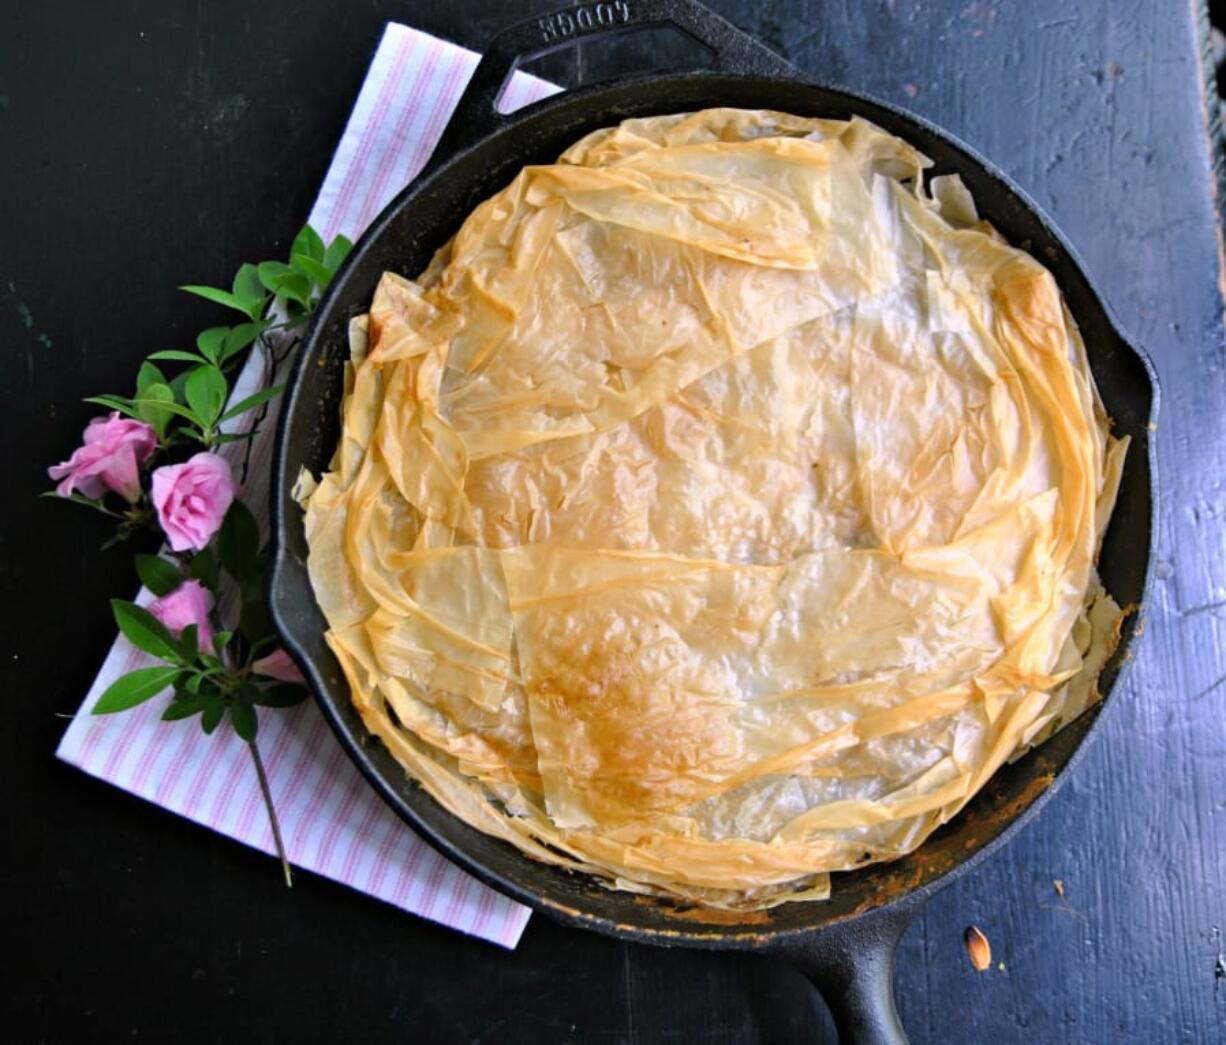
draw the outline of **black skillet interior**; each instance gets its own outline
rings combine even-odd
[[[383,271],[417,274],[478,202],[504,186],[524,165],[550,161],[581,135],[631,117],[727,106],[770,109],[839,119],[859,115],[914,144],[935,161],[934,173],[957,172],[969,187],[983,215],[1013,243],[1024,246],[1053,272],[1085,337],[1094,375],[1118,433],[1133,437],[1117,508],[1101,554],[1101,574],[1119,603],[1141,606],[1147,585],[1154,512],[1150,425],[1158,401],[1151,365],[1118,331],[1069,247],[1034,206],[1004,176],[950,136],[899,109],[837,89],[800,81],[790,66],[691,0],[649,0],[581,5],[500,33],[483,60],[428,170],[394,200],[364,236],[323,302],[296,365],[285,399],[276,453],[273,502],[276,554],[269,592],[273,619],[349,753],[378,791],[416,830],[452,859],[506,894],[572,923],[633,939],[711,947],[759,945],[852,920],[880,906],[907,906],[975,862],[1037,808],[1099,718],[1101,704],[1038,750],[1000,771],[962,813],[906,859],[838,874],[829,902],[788,904],[754,915],[728,917],[609,891],[588,878],[536,863],[451,816],[415,785],[382,746],[369,740],[336,662],[322,640],[326,624],[313,599],[305,567],[307,548],[291,485],[302,467],[317,475],[326,468],[336,442],[348,319],[365,311]],[[717,71],[625,80],[564,93],[507,117],[496,115],[492,103],[517,63],[581,37],[633,25],[676,24],[716,52]],[[1108,693],[1139,629],[1140,613],[1128,618],[1120,646],[1099,684]]]

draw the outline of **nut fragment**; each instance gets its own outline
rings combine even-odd
[[[1056,892],[1059,897],[1064,898],[1065,892],[1064,883],[1062,879],[1053,879],[1053,885]]]
[[[971,963],[978,972],[986,971],[991,963],[991,951],[990,944],[985,934],[977,926],[969,926],[964,933],[964,943]]]

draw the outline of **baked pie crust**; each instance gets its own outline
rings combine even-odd
[[[341,440],[328,473],[301,481],[312,583],[363,721],[426,790],[455,815],[538,859],[594,874],[614,887],[741,909],[827,895],[830,873],[909,852],[959,809],[1002,763],[1041,741],[1096,699],[1095,683],[1120,615],[1093,566],[1113,504],[1127,441],[1111,437],[1078,331],[1049,272],[982,221],[957,177],[924,178],[927,158],[868,122],[809,119],[773,112],[721,109],[629,121],[584,137],[553,164],[528,168],[474,212],[416,281],[386,273],[367,316],[353,321]]]

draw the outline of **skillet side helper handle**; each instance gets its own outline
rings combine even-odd
[[[903,903],[865,914],[822,930],[790,936],[768,946],[768,952],[794,966],[812,982],[828,1004],[842,1045],[906,1045],[908,1040],[897,1013],[893,993],[893,971],[897,944],[921,905]]]
[[[673,26],[713,52],[717,71],[775,77],[800,77],[796,69],[775,53],[696,0],[600,0],[568,7],[507,26],[491,40],[456,107],[435,152],[435,157],[449,157],[494,133],[507,122],[507,117],[497,111],[497,104],[512,74],[524,63],[591,38],[650,27]]]

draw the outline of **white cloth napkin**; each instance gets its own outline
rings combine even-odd
[[[482,885],[428,847],[388,808],[350,762],[313,701],[292,710],[262,710],[259,739],[290,862],[432,920],[511,948],[516,945],[528,920],[529,910]],[[273,853],[273,840],[246,745],[226,726],[209,738],[193,722],[161,723],[162,698],[122,715],[94,717],[88,711],[116,677],[148,661],[121,636],[116,640],[56,752],[59,758],[101,779],[256,848]],[[426,162],[478,60],[472,52],[398,24],[387,25],[309,219],[326,240],[341,232],[354,239]],[[270,417],[255,441],[245,499],[257,513],[266,514],[268,473],[275,427]],[[518,72],[507,89],[503,107],[510,110],[557,91],[555,86]],[[261,363],[253,356],[235,384],[236,400],[259,387]]]

